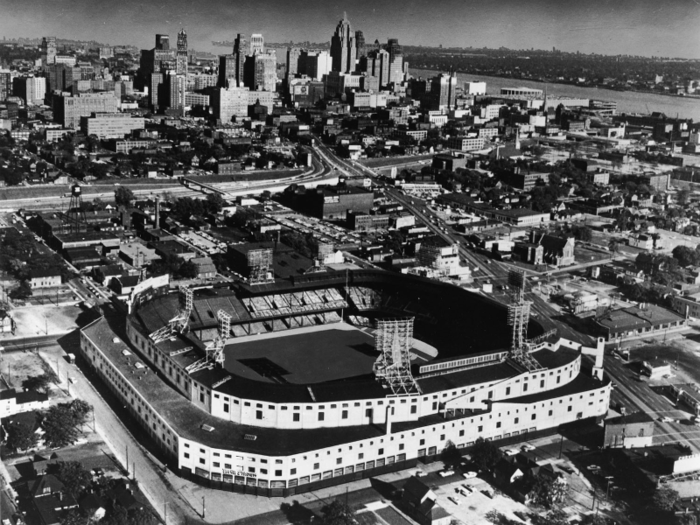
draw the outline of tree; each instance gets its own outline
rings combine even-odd
[[[86,516],[81,515],[78,509],[71,509],[61,518],[60,525],[86,525],[91,522]]]
[[[607,519],[602,515],[594,514],[584,515],[579,525],[607,525]]]
[[[75,400],[72,402],[55,405],[49,408],[44,415],[42,426],[45,432],[45,440],[47,444],[52,447],[64,447],[76,441],[79,435],[79,427],[86,423],[92,408],[88,403],[82,400]]]
[[[474,444],[471,450],[471,454],[474,462],[480,470],[490,471],[501,458],[501,451],[490,441],[485,440],[481,437],[479,437]]]
[[[137,509],[129,514],[129,525],[158,525],[160,522],[156,516],[150,511],[146,509]]]
[[[678,259],[678,264],[682,267],[693,265],[697,265],[700,260],[700,252],[683,245],[679,245],[674,248],[672,252],[673,258]]]
[[[455,467],[461,463],[462,457],[458,449],[452,441],[448,441],[445,447],[441,453],[441,459],[446,467]]]
[[[135,196],[133,192],[130,188],[124,186],[120,186],[114,191],[115,201],[116,205],[122,205],[128,207],[134,202]]]
[[[180,266],[177,272],[178,276],[185,279],[193,279],[197,277],[198,273],[197,265],[190,260],[183,262]]]
[[[687,204],[688,204],[689,198],[689,197],[691,193],[689,189],[684,188],[684,189],[679,190],[676,195],[676,199],[678,203],[678,204],[683,206]]]
[[[355,513],[351,508],[341,501],[336,499],[329,504],[321,508],[322,518],[321,523],[324,525],[354,525],[356,522],[355,517]]]
[[[51,467],[51,473],[55,474],[63,483],[66,489],[77,499],[83,490],[90,486],[92,479],[90,472],[85,469],[79,461],[69,461],[67,462],[61,461]]]
[[[33,291],[27,280],[22,280],[17,287],[10,291],[9,296],[13,299],[24,300],[32,296]]]
[[[671,488],[662,486],[656,489],[651,499],[651,505],[656,509],[660,511],[668,512],[672,510],[676,502],[679,498],[679,493]]]
[[[697,525],[698,521],[696,516],[693,514],[682,514],[678,519],[678,521],[679,525]]]
[[[15,420],[8,424],[5,429],[6,433],[6,445],[9,449],[16,450],[27,450],[32,448],[37,444],[38,438],[35,425],[31,420],[22,417],[21,419]]]
[[[553,478],[537,474],[534,478],[531,490],[529,494],[534,503],[550,508],[554,503],[562,500],[568,491],[568,486],[565,481],[561,482],[563,478]]]
[[[550,511],[546,514],[538,514],[532,515],[532,525],[569,525],[569,517],[563,510],[559,509],[555,509]]]
[[[206,211],[212,214],[216,214],[220,212],[224,206],[228,205],[221,195],[217,193],[211,193],[206,196],[205,202],[205,207]]]
[[[31,390],[41,390],[45,392],[49,386],[53,379],[47,374],[45,373],[40,375],[36,376],[29,377],[23,381],[22,385],[24,389]]]

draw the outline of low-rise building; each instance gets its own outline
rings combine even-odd
[[[0,390],[0,418],[4,418],[19,413],[47,409],[49,406],[49,401],[48,394],[30,390],[18,391],[14,389]]]
[[[664,308],[651,304],[646,304],[639,307],[632,307],[609,312],[600,317],[597,322],[602,335],[608,341],[634,338],[646,334],[662,332],[666,330],[683,327],[687,324],[686,319]]]
[[[620,447],[624,448],[645,447],[652,445],[655,422],[652,417],[642,411],[611,418],[604,421],[604,441],[603,446],[613,448]]]
[[[28,281],[29,285],[32,289],[49,288],[59,286],[61,285],[61,270],[57,268],[49,268],[47,269],[35,269],[30,271]]]

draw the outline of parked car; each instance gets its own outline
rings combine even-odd
[[[521,450],[526,451],[533,451],[537,448],[535,446],[528,443],[522,445]]]
[[[467,472],[462,474],[463,478],[466,479],[472,479],[477,477],[477,473],[473,471],[469,471]]]
[[[519,454],[518,453],[518,451],[514,449],[506,449],[502,452],[507,456],[511,456]]]
[[[439,475],[442,477],[447,477],[455,474],[456,473],[452,470],[447,469],[440,472],[439,471]]]

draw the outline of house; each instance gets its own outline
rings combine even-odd
[[[444,510],[437,502],[437,495],[417,477],[413,476],[404,484],[400,505],[401,509],[411,518],[421,525],[449,525],[452,519],[451,515]]]
[[[62,521],[65,514],[69,511],[78,507],[77,503],[73,497],[65,491],[63,483],[53,475],[47,474],[35,480],[31,480],[28,485],[33,504],[28,513],[27,520],[28,523],[35,523],[43,525],[59,525]]]
[[[34,390],[27,390],[18,392],[14,389],[0,390],[0,417],[5,417],[23,412],[47,409],[49,406],[49,401],[48,394],[38,392]]]
[[[30,287],[34,289],[55,287],[61,285],[61,272],[60,268],[51,268],[47,269],[34,269],[30,271],[28,282]]]
[[[43,447],[44,444],[43,437],[44,432],[40,425],[40,415],[35,411],[29,411],[27,412],[21,412],[5,417],[3,417],[0,424],[6,430],[13,426],[29,427],[33,429],[33,432],[37,437],[35,445],[26,450],[31,450]]]
[[[88,516],[90,522],[98,521],[105,517],[106,510],[105,505],[97,495],[93,493],[89,493],[80,500],[79,505],[84,515]]]
[[[497,482],[502,485],[510,485],[518,479],[524,476],[524,473],[516,461],[515,457],[511,456],[505,456],[494,466],[494,476]]]
[[[13,319],[8,312],[4,310],[0,310],[0,333],[12,333],[15,327],[15,323]]]
[[[628,246],[634,247],[646,250],[652,250],[654,246],[654,242],[651,235],[643,234],[633,234],[628,237]]]
[[[648,376],[650,380],[656,380],[665,376],[669,376],[672,374],[671,365],[668,361],[659,358],[651,360],[646,360],[642,362],[642,373]]]

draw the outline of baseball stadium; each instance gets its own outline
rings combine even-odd
[[[451,284],[379,270],[358,269],[309,273],[282,280],[254,272],[248,282],[178,290],[165,294],[146,293],[123,322],[101,318],[81,330],[81,354],[147,432],[171,468],[182,476],[214,488],[272,497],[289,495],[414,466],[418,462],[434,461],[448,445],[467,450],[479,437],[505,443],[557,429],[561,424],[605,416],[610,398],[610,383],[602,373],[603,342],[590,349],[546,331],[529,316],[530,303],[520,294],[509,307]],[[593,367],[581,366],[584,353],[593,356]]]

